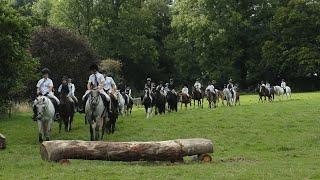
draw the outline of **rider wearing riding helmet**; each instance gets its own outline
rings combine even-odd
[[[169,79],[169,83],[168,87],[170,91],[174,94],[177,94],[175,90],[175,86],[173,78],[171,78]]]
[[[89,77],[87,85],[87,90],[85,94],[82,98],[83,102],[83,110],[85,110],[85,108],[86,102],[88,98],[88,94],[90,93],[92,89],[97,88],[99,91],[105,107],[109,110],[108,111],[110,110],[109,104],[110,100],[110,97],[103,89],[105,85],[105,80],[104,76],[100,73],[98,71],[99,69],[97,65],[96,64],[92,64],[94,65],[91,65],[89,69],[90,69],[91,74]]]
[[[215,84],[213,82],[215,81],[209,81],[208,85],[206,89],[207,92],[208,90],[213,93],[215,93],[215,88],[213,84]]]
[[[59,119],[58,107],[60,103],[59,99],[54,95],[53,90],[53,82],[49,77],[50,71],[48,68],[44,68],[41,72],[42,72],[43,78],[39,80],[36,86],[37,88],[37,96],[43,95],[48,97],[52,102],[54,106],[55,110],[55,119]],[[33,106],[33,113],[34,111],[33,119],[36,120],[36,118],[37,110],[35,106]]]
[[[184,87],[182,89],[182,94],[188,95],[187,96],[187,97],[191,97],[190,96],[188,92],[188,88],[187,84],[184,84]]]
[[[76,96],[75,95],[75,86],[72,82],[72,79],[70,78],[68,78],[68,82],[69,92],[68,97],[71,97],[72,101],[73,100],[75,107],[75,111],[77,110],[78,106],[78,100]]]
[[[197,78],[195,83],[194,86],[195,90],[199,91],[200,93],[201,91],[201,85],[200,80],[201,79]]]
[[[234,88],[233,81],[230,77],[229,82],[227,85],[227,87],[230,91],[232,95],[233,98],[234,96]]]
[[[284,79],[282,79],[281,84],[282,89],[283,88],[285,94],[286,92],[286,83]]]
[[[68,82],[68,78],[67,76],[63,76],[62,79],[62,83],[59,87],[58,89],[58,93],[62,94],[62,93],[67,95],[68,100],[73,104],[74,111],[76,112],[76,103],[72,97],[71,98],[72,91],[71,93],[72,89],[71,90]],[[74,95],[74,92],[73,93]]]
[[[117,88],[116,84],[113,78],[112,77],[112,73],[108,73],[105,77],[105,82],[104,89],[106,93],[110,94],[110,93],[114,94],[116,92]]]
[[[145,89],[147,89],[151,91],[151,78],[149,77],[148,76],[147,81],[145,84]]]
[[[261,93],[262,87],[266,87],[265,83],[263,82],[265,81],[261,81],[259,93],[260,91]]]

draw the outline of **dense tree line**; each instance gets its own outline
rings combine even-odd
[[[34,31],[34,39],[39,39],[42,32],[50,29],[58,29],[70,35],[76,41],[89,41],[84,43],[91,55],[83,59],[70,57],[68,53],[64,55],[63,49],[73,50],[78,48],[61,40],[56,42],[55,46],[58,54],[48,59],[38,53],[32,53],[33,57],[40,60],[40,67],[49,66],[54,70],[56,78],[62,77],[62,70],[74,76],[87,73],[83,68],[77,69],[72,73],[68,71],[68,63],[83,64],[85,59],[90,59],[87,63],[107,59],[114,59],[120,61],[124,83],[140,90],[147,76],[151,77],[156,81],[165,81],[172,77],[179,83],[191,83],[199,76],[205,84],[209,79],[216,79],[221,87],[229,78],[233,78],[242,90],[252,90],[260,80],[267,80],[276,85],[283,77],[297,90],[313,90],[319,88],[317,84],[320,64],[319,46],[320,36],[320,2],[315,0],[232,0],[228,1],[218,0],[110,0],[9,0],[1,3],[1,18],[8,18],[13,21],[17,21],[16,25],[0,22],[2,45],[8,46],[11,42],[15,45],[10,47],[19,49],[19,53],[6,54],[6,51],[1,51],[1,63],[11,60],[13,64],[28,62],[26,72],[31,71],[35,74],[36,60],[32,59],[28,50],[30,38],[30,33]],[[11,81],[10,87],[17,89],[23,89],[18,79],[27,80],[22,71],[20,76]],[[10,26],[17,26],[11,33],[19,34],[9,41],[5,29]],[[1,70],[5,67],[9,71],[15,71],[15,66],[1,66]],[[38,43],[37,51],[41,52],[41,47]],[[57,65],[66,64],[58,70]],[[48,35],[48,39],[56,37]],[[1,75],[1,80],[7,77]],[[20,54],[24,58],[16,57]]]

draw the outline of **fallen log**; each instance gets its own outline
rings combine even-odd
[[[0,132],[0,149],[5,149],[6,147],[6,137],[2,134]]]
[[[211,140],[198,138],[196,139],[181,139],[165,141],[137,142],[114,142],[92,141],[64,140],[46,141],[41,144],[40,151],[42,159],[48,161],[58,161],[64,159],[74,159],[97,160],[120,161],[169,161],[174,162],[179,161],[183,161],[183,156],[187,156],[198,155],[199,157],[213,152],[213,145]],[[209,155],[206,155],[204,160],[207,161]]]

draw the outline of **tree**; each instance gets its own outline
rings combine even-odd
[[[33,34],[31,46],[31,52],[33,57],[40,59],[41,67],[48,67],[51,71],[51,77],[53,80],[56,88],[60,84],[62,76],[66,75],[72,78],[77,89],[76,94],[78,97],[84,93],[88,78],[89,74],[89,66],[94,63],[98,63],[97,57],[94,51],[91,47],[88,41],[84,38],[78,36],[67,30],[63,29],[50,27],[51,28],[44,28],[37,31]]]
[[[24,18],[19,15],[19,13],[12,8],[5,2],[0,2],[0,61],[0,92],[0,109],[9,103],[9,101],[14,100],[21,97],[18,95],[22,93],[26,90],[26,86],[29,81],[35,78],[34,73],[36,68],[38,64],[36,60],[32,59],[28,51],[29,43],[29,39],[31,31],[31,27]]]

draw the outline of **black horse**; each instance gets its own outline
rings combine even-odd
[[[128,94],[124,93],[121,94],[123,95],[125,102],[125,113],[128,114],[126,115],[131,114],[133,106],[133,101],[129,96]]]
[[[267,96],[268,98],[268,99],[270,102],[274,100],[274,96],[275,92],[273,87],[270,88],[270,90],[268,89],[264,86],[262,86],[258,85],[259,101],[263,102],[264,101],[266,101]],[[264,100],[263,99],[264,96]]]
[[[157,90],[155,91],[155,95],[154,97],[156,110],[155,111],[156,116],[158,113],[161,114],[165,114],[166,107],[165,109],[166,102],[166,97],[159,91],[161,90]]]
[[[118,101],[114,95],[112,94],[108,95],[110,96],[110,100],[111,106],[110,104],[111,109],[110,107],[110,112],[108,114],[108,120],[106,124],[106,132],[110,134],[111,133],[113,134],[115,130],[115,125],[119,115],[118,106],[119,106]]]
[[[177,113],[178,107],[177,109],[178,103],[178,95],[174,93],[171,91],[170,90],[167,94],[167,97],[166,97],[168,104],[169,111],[176,111]]]
[[[68,133],[71,129],[71,127],[74,115],[74,107],[73,102],[70,101],[66,93],[61,93],[60,98],[59,115],[60,113],[59,128],[59,133],[61,132],[62,124],[63,122],[64,124],[66,133],[67,131]]]
[[[199,102],[198,103],[198,108],[200,105],[202,109],[203,107],[203,102],[204,94],[202,90],[199,91],[194,88],[193,90],[192,97],[194,101],[194,108],[195,106],[195,101]]]
[[[145,108],[145,111],[147,115],[147,119],[148,118],[152,116],[152,111],[154,104],[154,98],[149,90],[150,89],[146,89],[145,88],[144,93],[141,97],[141,101]]]

